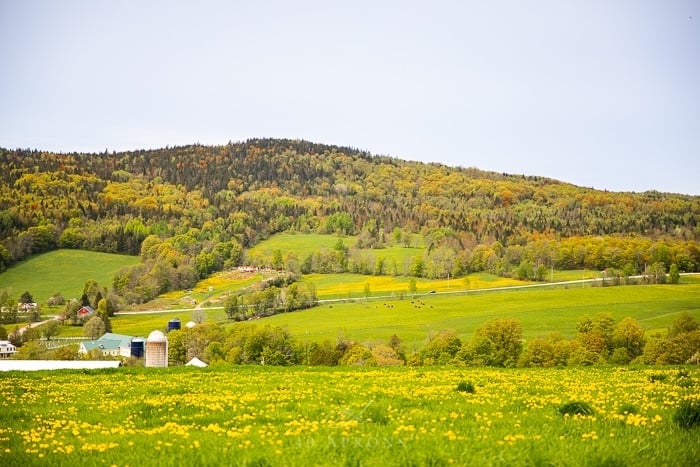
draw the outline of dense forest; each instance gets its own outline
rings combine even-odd
[[[421,236],[426,249],[425,263],[434,267],[412,266],[411,275],[439,275],[484,271],[505,275],[520,273],[535,279],[543,268],[571,269],[575,268],[610,269],[628,275],[649,271],[666,272],[673,263],[681,271],[699,271],[700,197],[656,192],[618,193],[583,188],[541,177],[504,174],[399,160],[354,149],[293,140],[259,139],[219,146],[191,146],[101,154],[60,154],[30,150],[0,150],[0,270],[36,253],[58,248],[74,248],[142,256],[141,264],[115,278],[114,290],[140,288],[140,300],[169,289],[191,286],[196,279],[243,262],[245,249],[277,232],[288,231],[357,235],[362,248],[380,248]]]

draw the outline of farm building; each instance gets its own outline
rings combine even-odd
[[[103,355],[108,356],[113,356],[130,357],[132,354],[132,341],[137,338],[130,336],[112,333],[106,333],[96,340],[81,342],[79,349],[79,354],[85,354],[95,349],[101,350]]]
[[[80,319],[89,317],[93,315],[95,311],[89,306],[82,306],[77,312],[77,318]]]
[[[16,348],[13,344],[8,341],[4,340],[0,340],[0,359],[7,359],[13,357],[16,352]]]
[[[208,366],[207,364],[196,357],[195,357],[185,364],[185,366],[191,366],[203,368]]]
[[[70,360],[2,360],[0,363],[0,372],[5,371],[36,371],[53,370],[76,369],[84,370],[91,369],[116,368],[120,366],[120,361],[114,361]]]
[[[29,313],[36,310],[38,306],[37,303],[22,303],[18,304],[18,311],[22,313]]]

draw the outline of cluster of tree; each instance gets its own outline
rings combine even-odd
[[[679,271],[696,271],[700,263],[700,249],[694,241],[676,242],[635,238],[605,237],[594,238],[582,237],[559,240],[537,238],[505,247],[499,242],[465,248],[450,243],[444,232],[436,241],[434,233],[431,245],[423,249],[421,254],[400,261],[383,252],[382,248],[362,249],[357,246],[346,247],[342,237],[333,248],[321,248],[300,260],[295,252],[275,251],[272,256],[249,256],[246,260],[252,265],[275,268],[303,274],[316,273],[326,274],[347,272],[371,275],[395,275],[434,278],[459,277],[468,273],[483,272],[526,280],[546,280],[551,270],[591,269],[605,272],[612,285],[639,282],[634,276],[641,275],[646,283],[659,283],[666,280],[666,274],[670,274],[670,281],[677,282]],[[385,246],[394,246],[404,244],[403,234],[399,233],[399,241],[386,241]]]
[[[78,351],[78,345],[69,345],[53,349],[48,348],[37,339],[27,339],[22,346],[18,348],[14,358],[21,360],[79,360],[83,358],[90,360],[95,359],[94,355],[89,357],[80,355]]]
[[[577,324],[577,336],[568,339],[556,333],[524,342],[521,322],[508,318],[490,320],[478,328],[470,340],[462,340],[454,330],[445,330],[429,335],[424,346],[409,353],[401,339],[394,334],[386,343],[360,344],[340,334],[335,342],[300,343],[284,328],[269,326],[251,326],[238,323],[227,327],[211,323],[201,323],[191,328],[171,331],[168,335],[170,364],[179,366],[196,356],[210,364],[323,365],[328,366],[343,365],[354,366],[435,365],[447,364],[471,366],[522,367],[548,367],[574,365],[617,364],[700,364],[700,325],[689,313],[682,313],[671,325],[666,333],[654,333],[647,337],[636,321],[628,316],[617,323],[610,315],[603,313],[593,317],[586,317]],[[76,347],[48,350],[32,340],[50,331],[30,330],[17,358],[78,359]],[[104,333],[100,317],[95,317],[90,320]],[[7,330],[0,325],[0,338],[7,337]],[[90,358],[102,357],[93,354]]]
[[[27,290],[17,299],[11,296],[10,292],[6,289],[0,289],[0,324],[14,324],[20,322],[37,322],[40,318],[40,306],[35,301],[31,293]]]
[[[577,337],[568,340],[558,333],[523,342],[521,323],[513,319],[497,319],[486,323],[476,330],[471,341],[462,342],[453,330],[443,331],[431,337],[423,349],[409,357],[408,364],[441,364],[448,363],[475,366],[501,366],[546,367],[572,365],[617,364],[642,363],[649,364],[696,363],[700,360],[700,330],[694,318],[687,313],[683,313],[673,322],[666,335],[656,334],[647,339],[643,330],[633,318],[627,317],[616,323],[610,315],[603,313],[592,318],[586,317],[577,324]]]
[[[165,238],[152,234],[145,238],[141,246],[140,254],[141,262],[137,265],[121,269],[115,276],[112,285],[114,292],[129,304],[146,302],[167,291],[188,289],[193,287],[199,279],[204,278],[212,272],[230,268],[239,264],[242,256],[242,247],[235,239],[220,241],[211,236],[211,231],[204,229],[189,228],[186,232]]]
[[[257,327],[236,325],[225,329],[215,325],[204,325],[169,333],[171,364],[181,364],[196,356],[210,363],[224,363],[243,364],[260,363],[276,365],[304,364],[333,366],[338,365],[385,366],[394,365],[434,365],[449,364],[473,366],[521,367],[545,367],[575,365],[614,364],[655,364],[700,363],[700,329],[696,320],[687,313],[681,314],[672,324],[665,335],[654,334],[647,338],[638,323],[629,316],[618,322],[604,312],[592,318],[584,318],[577,324],[577,337],[568,339],[556,333],[527,342],[523,341],[522,326],[518,320],[507,318],[488,321],[476,330],[471,340],[463,341],[454,330],[446,330],[430,335],[422,348],[408,352],[400,338],[394,334],[386,343],[360,344],[340,335],[334,344],[329,341],[303,344],[296,342],[286,329],[268,326]]]
[[[296,283],[296,276],[287,273],[259,283],[247,290],[241,291],[228,297],[225,303],[225,310],[228,318],[236,321],[240,321],[308,308],[317,304],[317,298],[314,283]]]
[[[660,239],[671,248],[683,249],[686,261],[661,261],[667,266],[675,262],[683,272],[700,269],[698,254],[682,242],[695,242],[700,234],[700,197],[659,193],[612,193],[577,187],[541,177],[527,177],[376,157],[356,149],[314,144],[303,141],[263,139],[212,147],[197,145],[155,150],[97,154],[59,154],[28,150],[0,150],[0,270],[35,253],[61,247],[134,254],[142,254],[142,244],[151,234],[164,241],[183,235],[194,238],[200,247],[183,249],[176,241],[172,248],[187,257],[140,270],[137,275],[153,282],[139,295],[148,297],[152,290],[170,287],[168,281],[185,281],[236,262],[237,255],[215,251],[215,244],[231,242],[233,249],[247,247],[273,233],[288,230],[358,235],[358,245],[374,249],[387,243],[397,227],[407,234],[423,234],[429,254],[436,255],[441,247],[454,250],[460,269],[509,272],[529,260],[533,266],[622,268],[630,264],[639,272],[643,262],[653,263],[628,250],[626,242],[597,251],[596,238],[630,238],[653,243]],[[424,274],[439,274],[456,266],[442,264],[433,269],[434,258],[425,258]],[[528,253],[526,247],[538,240],[551,243],[549,251]],[[377,270],[376,264],[355,262],[362,271]],[[641,256],[652,256],[651,247],[641,249]],[[591,252],[578,247],[590,243]]]

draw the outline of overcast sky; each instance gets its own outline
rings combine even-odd
[[[547,176],[583,186],[619,191],[656,190],[700,194],[700,1],[694,0],[380,1],[69,1],[0,0],[0,147],[95,152],[161,147],[194,143],[219,144],[256,137],[295,138],[354,147],[393,157],[520,174]]]

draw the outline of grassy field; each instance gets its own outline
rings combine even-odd
[[[696,281],[689,281],[685,284],[612,287],[582,287],[547,289],[523,289],[462,294],[427,294],[414,299],[407,297],[402,300],[366,301],[359,299],[353,302],[325,304],[312,309],[273,316],[262,321],[268,324],[286,327],[294,335],[304,340],[315,341],[326,339],[335,340],[339,333],[360,342],[385,341],[394,333],[406,341],[420,347],[429,333],[453,328],[463,337],[470,338],[477,327],[490,319],[507,317],[520,319],[526,339],[557,331],[568,337],[576,333],[575,325],[584,316],[593,316],[602,312],[608,313],[617,320],[630,316],[634,317],[645,330],[665,329],[684,310],[700,321],[700,284]]]
[[[254,326],[267,324],[285,327],[300,341],[335,340],[339,334],[360,342],[384,342],[394,333],[403,339],[409,350],[422,347],[428,334],[454,328],[464,339],[470,339],[475,329],[489,319],[509,317],[522,321],[525,339],[530,339],[557,331],[568,337],[575,335],[577,322],[584,316],[592,317],[603,312],[608,313],[618,321],[627,316],[633,316],[646,331],[665,330],[684,310],[700,321],[700,279],[685,277],[682,284],[609,287],[584,287],[541,289],[534,288],[496,291],[485,291],[454,294],[422,294],[414,298],[407,295],[401,300],[398,294],[393,298],[326,303],[312,309],[278,315],[246,323]],[[147,336],[153,329],[165,329],[168,320],[177,317],[184,323],[193,318],[193,311],[177,310],[167,313],[148,313],[119,315],[111,320],[114,333]],[[224,312],[219,309],[202,309],[206,321],[227,323]],[[81,336],[83,329],[76,327],[61,327],[61,336]]]
[[[300,465],[405,466],[487,465],[494,466],[531,465],[590,466],[696,466],[700,460],[698,429],[680,428],[673,418],[681,405],[699,401],[700,371],[699,367],[669,368],[462,369],[458,368],[385,368],[378,370],[345,368],[257,367],[172,368],[164,369],[124,368],[112,370],[11,373],[3,375],[0,387],[0,454],[3,466],[178,466],[185,465],[296,466]],[[593,413],[562,415],[561,406],[574,400],[589,404]]]
[[[303,277],[303,282],[309,282],[314,283],[319,299],[332,299],[365,298],[365,287],[369,286],[370,296],[391,296],[398,297],[402,295],[409,296],[409,277],[404,276],[375,276],[355,274],[339,274],[333,275],[311,274]],[[510,286],[527,284],[524,282],[500,277],[485,273],[478,273],[458,278],[433,280],[420,278],[416,279],[416,294],[423,294],[433,291],[444,292]]]
[[[346,237],[341,237],[333,235],[309,234],[280,233],[260,242],[246,252],[246,258],[265,258],[269,260],[273,257],[275,250],[279,250],[284,254],[291,252],[295,253],[301,261],[310,254],[322,249],[333,249],[340,239],[347,248],[355,245],[357,238],[352,236]]]
[[[113,327],[113,332],[126,335],[146,337],[151,331],[156,330],[166,331],[169,319],[179,318],[183,327],[189,321],[196,321],[201,317],[204,322],[223,322],[226,318],[225,313],[221,310],[205,310],[192,311],[190,310],[178,310],[165,313],[161,312],[153,313],[147,312],[143,312],[124,314],[120,314],[109,319]],[[60,337],[81,337],[84,335],[82,326],[61,326],[60,331]]]
[[[75,250],[62,249],[33,256],[8,269],[0,274],[0,289],[8,289],[14,298],[19,299],[20,295],[26,291],[30,292],[39,304],[45,303],[54,293],[61,292],[66,299],[75,298],[79,299],[86,281],[92,279],[111,289],[113,278],[117,271],[123,267],[139,263],[139,257]]]
[[[255,245],[246,253],[246,257],[253,262],[271,262],[274,253],[277,249],[284,255],[288,253],[294,253],[300,261],[307,257],[307,256],[323,249],[332,250],[341,239],[346,248],[355,246],[358,238],[353,236],[341,237],[335,235],[309,234],[279,233]],[[413,247],[391,246],[384,248],[362,250],[364,254],[369,255],[373,258],[384,258],[386,268],[395,263],[398,271],[403,274],[410,265],[413,257],[423,255],[424,249],[420,236],[415,235],[413,241]]]

